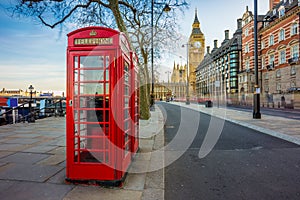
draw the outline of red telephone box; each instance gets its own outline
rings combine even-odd
[[[123,33],[108,28],[100,27],[89,27],[76,30],[68,34],[67,63],[67,91],[66,150],[67,148],[66,180],[73,181],[97,181],[100,183],[107,183],[115,185],[119,185],[123,180],[133,156],[138,150],[139,111],[138,74],[137,58],[130,47],[127,39]]]

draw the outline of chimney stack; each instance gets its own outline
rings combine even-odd
[[[209,55],[210,51],[210,46],[207,46],[207,52]]]
[[[229,30],[225,30],[225,40],[229,40]]]
[[[217,45],[218,40],[214,40],[214,47],[215,49],[218,48]]]
[[[242,29],[242,19],[237,19],[237,29]]]

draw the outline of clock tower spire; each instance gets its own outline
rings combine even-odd
[[[188,68],[189,76],[189,91],[191,96],[196,96],[196,76],[195,71],[199,64],[200,64],[204,57],[205,45],[205,38],[200,28],[200,22],[198,18],[197,7],[195,10],[195,16],[194,21],[192,25],[192,32],[189,39],[189,46],[188,44],[189,52],[189,64]]]

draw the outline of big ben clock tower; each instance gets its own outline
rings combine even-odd
[[[189,43],[188,47],[189,53],[189,91],[191,96],[197,96],[196,93],[196,76],[195,71],[199,64],[200,64],[204,57],[205,39],[204,35],[201,31],[200,27],[200,23],[197,14],[197,8],[195,11],[195,17],[194,22],[192,25],[192,32],[189,39]]]

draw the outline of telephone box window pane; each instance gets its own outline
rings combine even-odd
[[[103,68],[104,66],[104,56],[81,56],[80,59],[80,68]]]
[[[74,121],[77,122],[78,120],[78,111],[76,110],[74,110]],[[75,131],[76,131],[76,130],[75,129]]]
[[[107,95],[105,98],[105,108],[109,108],[109,97]]]
[[[124,68],[125,72],[128,72],[129,70],[129,65],[126,61],[125,64]]]
[[[80,81],[84,80],[84,77],[81,71],[78,70],[74,70],[74,81],[75,83]]]
[[[129,79],[129,75],[126,71],[124,74],[125,79],[125,83],[127,83],[128,85]]]
[[[74,94],[75,96],[78,95],[78,84],[76,82],[74,85]]]
[[[109,88],[109,83],[107,83],[105,84],[106,88],[106,94],[109,94],[110,93]]]
[[[106,69],[108,69],[110,64],[110,61],[109,56],[106,56]]]
[[[109,70],[106,70],[105,74],[106,72],[106,81],[109,81]]]
[[[80,97],[80,108],[103,108],[103,97],[99,97],[95,96],[94,97],[88,96],[90,97]]]
[[[88,102],[88,98],[90,97],[80,97],[80,108],[85,108],[89,107]]]
[[[81,83],[80,88],[80,94],[94,94],[92,95],[99,94],[97,95],[101,94],[104,94],[104,90],[103,85],[102,83]]]
[[[104,70],[81,70],[82,77],[81,77],[80,81],[104,81]]]
[[[125,85],[125,95],[128,96],[129,96],[129,86],[127,85]]]
[[[126,97],[124,99],[125,106],[128,107],[129,105],[129,99],[130,98]]]
[[[95,155],[100,152],[90,152],[86,150],[82,151],[80,151],[80,162],[85,162],[100,163],[101,161],[102,160],[97,160],[96,156],[97,157],[99,157]]]
[[[77,82],[78,82],[78,70],[74,70],[74,81]]]
[[[109,122],[109,110],[106,110],[105,113],[105,122]]]
[[[101,110],[89,110],[87,111],[88,117],[88,122],[103,122],[103,113],[105,113]]]
[[[78,56],[75,56],[74,59],[74,68],[78,68]]]

